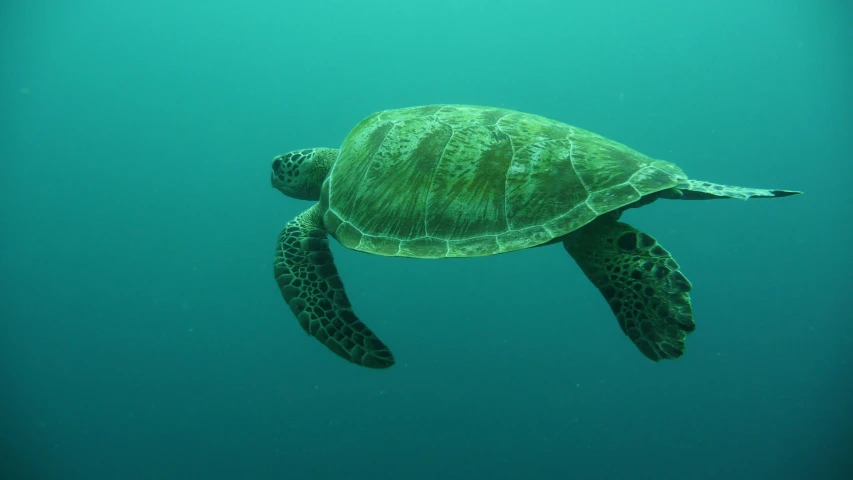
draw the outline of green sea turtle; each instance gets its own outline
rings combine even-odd
[[[560,242],[608,302],[621,328],[645,356],[654,361],[682,356],[686,337],[695,327],[689,295],[692,286],[670,254],[651,236],[617,220],[625,209],[646,205],[660,198],[686,200],[789,196],[802,192],[734,187],[689,179],[679,167],[667,161],[654,159],[594,133],[543,117],[499,108],[462,105],[432,105],[373,113],[353,128],[339,149],[317,148],[292,151],[273,158],[271,185],[292,198],[319,201],[287,223],[278,238],[274,259],[274,275],[283,296],[304,330],[338,355],[355,364],[386,369],[396,362],[390,350],[354,313],[329,249],[328,234],[347,248],[378,255],[429,258],[486,256]]]

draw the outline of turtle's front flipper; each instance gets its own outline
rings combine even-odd
[[[274,260],[274,275],[284,299],[293,311],[303,329],[335,353],[353,363],[373,368],[387,368],[394,364],[393,356],[387,347],[355,315],[346,294],[329,246],[327,233],[322,227],[322,217],[319,206],[315,205],[299,215],[285,226],[278,239]]]
[[[695,180],[686,180],[675,188],[660,193],[662,197],[674,199],[695,200],[723,199],[728,198],[741,199],[745,200],[751,198],[774,198],[783,197],[801,194],[799,191],[775,190],[730,186]]]
[[[605,215],[566,236],[564,246],[592,282],[600,291],[610,306],[624,332],[636,345],[644,355],[654,361],[678,358],[684,353],[686,335],[695,329],[689,295],[691,285],[669,253],[652,237],[624,223],[616,222],[614,216]]]

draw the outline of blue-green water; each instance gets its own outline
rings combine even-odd
[[[657,479],[841,479],[853,468],[853,357],[850,169],[853,123],[853,10],[843,1],[623,1],[567,2],[535,0],[148,2],[9,0],[0,5],[0,174],[2,302],[0,306],[0,476],[5,479]],[[357,313],[392,347],[399,364],[382,372],[349,365],[304,334],[281,298],[270,271],[275,238],[284,223],[310,205],[271,190],[268,173],[273,155],[301,147],[337,146],[357,120],[380,109],[448,102],[496,105],[541,114],[601,133],[653,156],[675,161],[695,178],[736,185],[805,190],[804,196],[773,200],[658,203],[626,214],[624,219],[653,235],[673,253],[692,282],[696,323],[684,358],[651,363],[624,337],[605,302],[559,245],[489,258],[433,261],[376,257],[332,247]]]

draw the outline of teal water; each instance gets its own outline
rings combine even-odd
[[[0,273],[0,476],[5,479],[659,479],[842,479],[853,469],[853,357],[850,167],[853,124],[853,9],[843,1],[770,0],[699,2],[669,0],[573,2],[526,0],[149,2],[12,0],[0,4]],[[435,261],[374,257],[332,246],[357,313],[394,350],[398,364],[382,372],[355,367],[337,358],[299,328],[273,281],[270,261],[279,228],[311,203],[286,198],[269,185],[269,165],[274,155],[302,147],[337,146],[356,121],[379,109],[449,102],[494,105],[541,114],[603,134],[656,157],[676,162],[693,177],[734,185],[803,190],[806,195],[775,200],[658,203],[626,214],[624,219],[655,236],[676,258],[692,283],[696,329],[681,360],[651,363],[623,336],[603,299],[559,245],[488,258]]]

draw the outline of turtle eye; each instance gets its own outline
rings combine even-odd
[[[272,169],[277,173],[281,166],[281,160],[277,158],[278,159],[275,159],[272,165]]]

